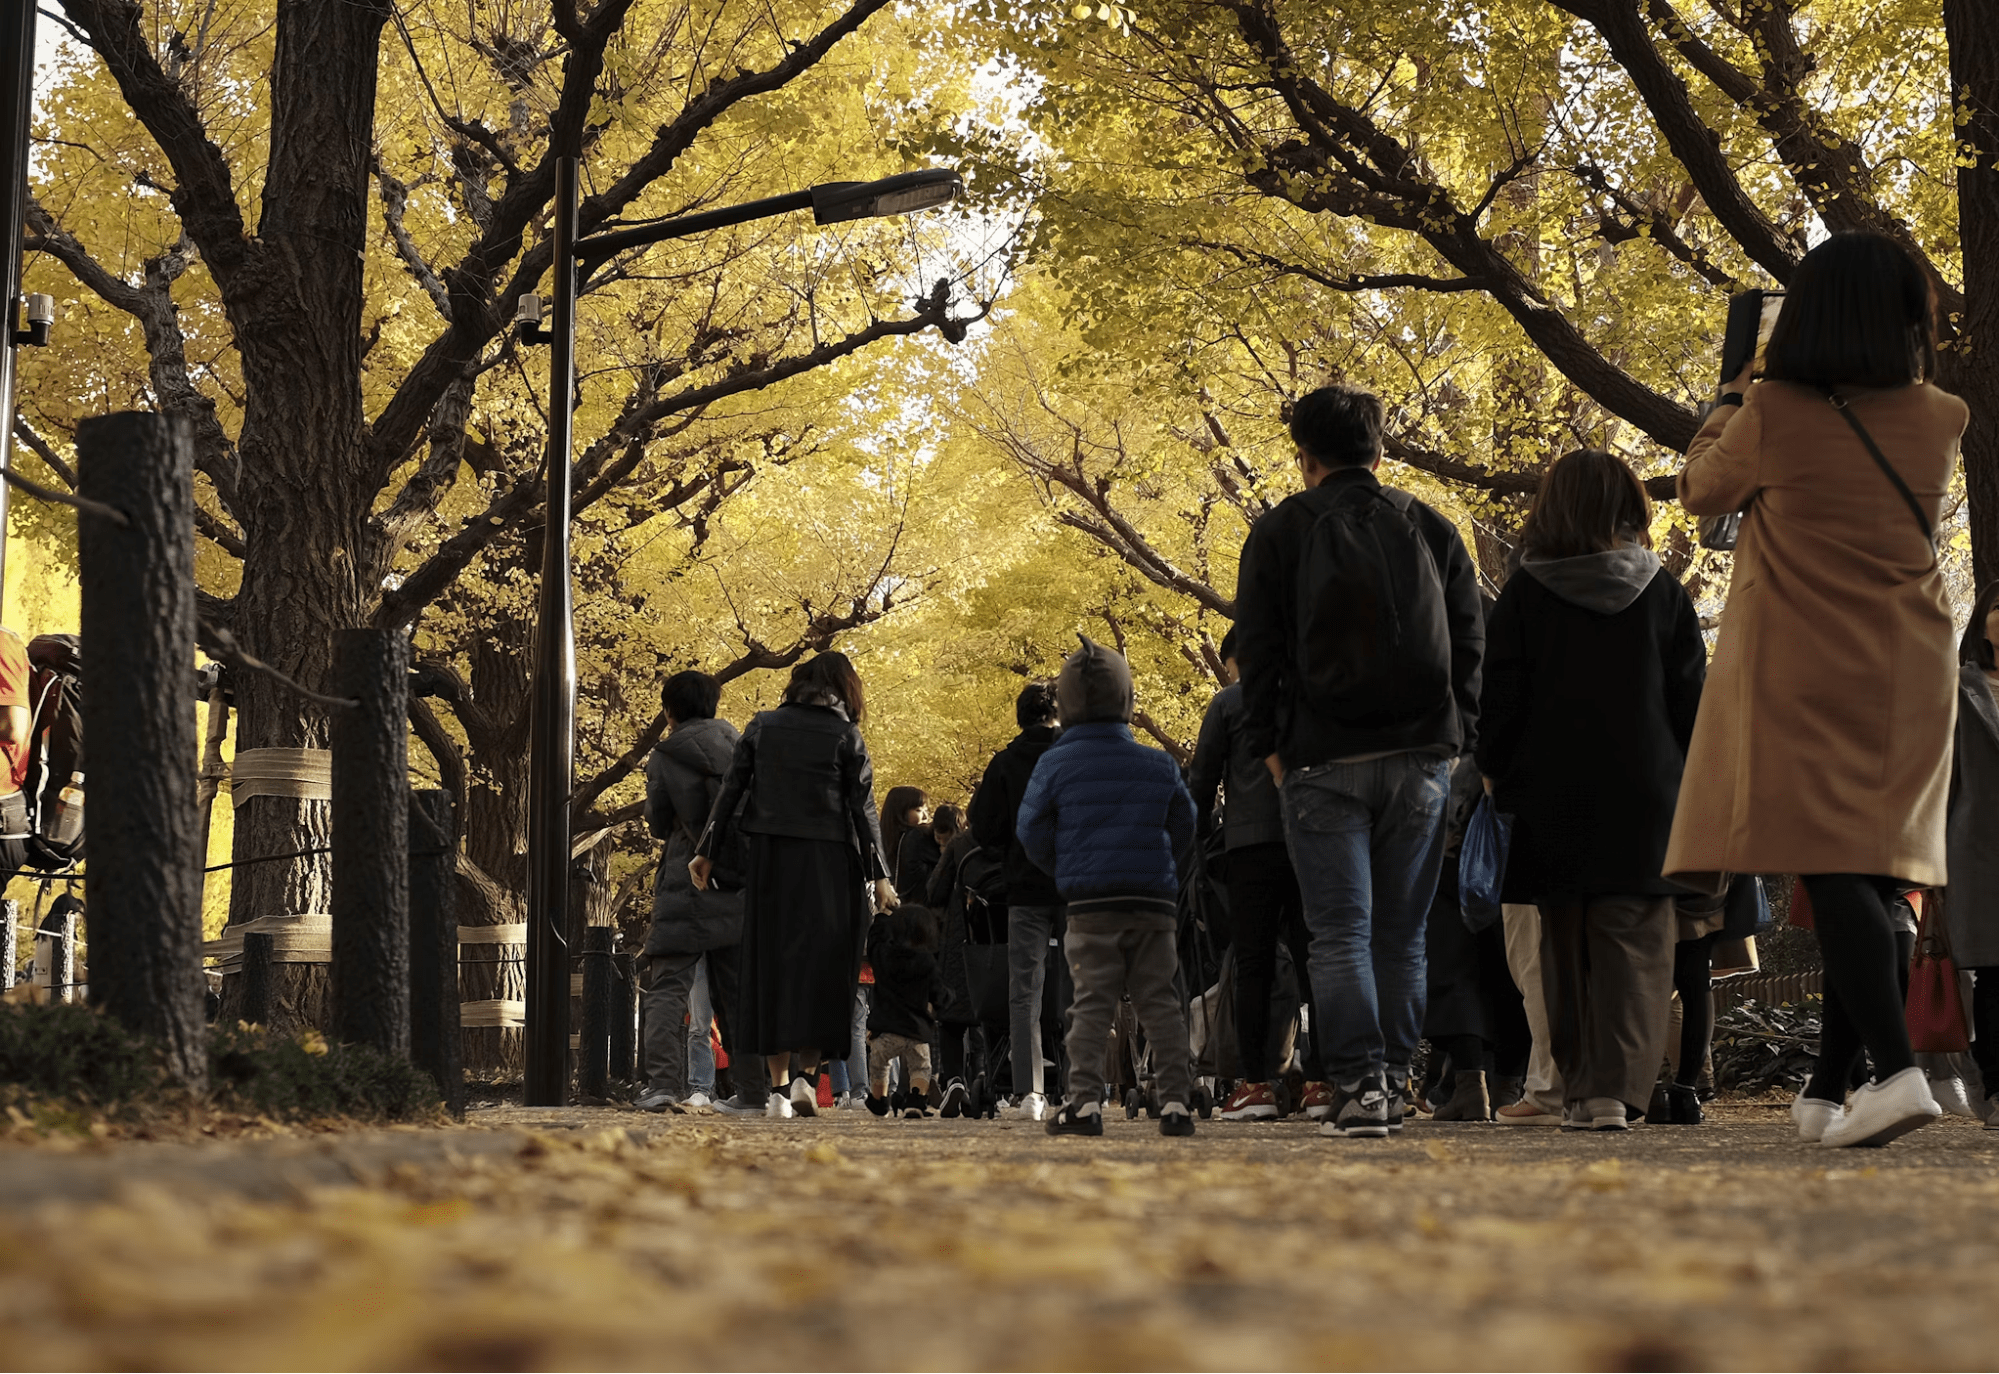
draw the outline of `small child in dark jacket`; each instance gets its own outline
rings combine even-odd
[[[869,1109],[879,1117],[889,1114],[888,1084],[890,1064],[899,1057],[903,1064],[905,1116],[918,1119],[929,1114],[925,1104],[931,1077],[930,1044],[937,1034],[935,1009],[946,1001],[946,990],[938,967],[939,919],[931,908],[905,902],[876,920],[868,938],[867,955],[875,979],[868,1025]]]
[[[1151,1051],[1160,1099],[1162,1135],[1191,1135],[1191,1055],[1184,1005],[1176,984],[1177,857],[1194,838],[1195,804],[1173,760],[1162,751],[1138,744],[1129,726],[1135,704],[1129,667],[1122,656],[1081,637],[1082,647],[1066,661],[1057,680],[1057,705],[1064,733],[1038,760],[1023,795],[1016,832],[1029,859],[1054,877],[1068,914],[1064,951],[1072,972],[1074,999],[1066,1045],[1070,1066],[1067,1100],[1048,1122],[1049,1134],[1101,1135],[1107,1040],[1118,1002],[1128,992]]]

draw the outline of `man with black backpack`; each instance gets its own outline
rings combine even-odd
[[[1052,877],[1029,860],[1016,832],[1017,814],[1037,762],[1058,738],[1056,695],[1052,684],[1032,681],[1019,693],[1015,708],[1020,733],[991,760],[969,809],[969,823],[976,843],[993,854],[1002,854],[1008,923],[1009,1036],[1013,1106],[1032,1120],[1043,1120],[1046,1114],[1041,1017],[1051,944],[1064,936],[1061,899]],[[1058,979],[1064,971],[1059,961],[1054,961]]]
[[[1452,762],[1474,745],[1484,637],[1472,562],[1452,523],[1406,493],[1382,487],[1373,473],[1382,455],[1382,402],[1362,390],[1332,385],[1302,396],[1294,406],[1289,428],[1306,488],[1258,520],[1245,543],[1239,565],[1237,613],[1245,737],[1279,783],[1285,827],[1311,937],[1310,980],[1317,1004],[1313,1031],[1336,1091],[1322,1134],[1378,1138],[1400,1128],[1425,1010],[1425,920],[1440,874],[1445,806]]]

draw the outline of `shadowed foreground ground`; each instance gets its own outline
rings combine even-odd
[[[1307,1127],[1206,1124],[1191,1142],[1115,1117],[1102,1141],[1050,1140],[1032,1123],[880,1122],[862,1113],[795,1122],[516,1109],[481,1113],[471,1127],[203,1146],[116,1145],[69,1155],[13,1147],[0,1155],[0,1363],[11,1368],[1273,1368],[1991,1368],[1993,1293],[1999,1285],[1999,1134],[1950,1120],[1884,1151],[1832,1153],[1792,1142],[1781,1107],[1732,1107],[1707,1128],[1642,1128],[1622,1137],[1418,1123],[1392,1142],[1324,1141]]]

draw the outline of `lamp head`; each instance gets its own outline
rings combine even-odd
[[[955,199],[964,187],[958,173],[948,168],[934,168],[900,174],[870,182],[836,182],[813,187],[811,193],[815,222],[824,225],[874,217],[899,216],[946,204]]]
[[[25,315],[30,326],[40,325],[47,326],[53,324],[56,318],[55,303],[51,295],[40,293],[30,293],[25,299]]]
[[[543,305],[539,296],[534,293],[525,293],[518,298],[516,314],[513,321],[518,325],[539,325],[544,318]]]

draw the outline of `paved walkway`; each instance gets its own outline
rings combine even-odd
[[[1797,1144],[1775,1106],[1724,1108],[1713,1125],[1604,1136],[1419,1122],[1390,1142],[1323,1140],[1307,1126],[1204,1123],[1195,1139],[1175,1142],[1115,1115],[1102,1140],[1050,1140],[1031,1122],[883,1122],[861,1113],[787,1122],[581,1110],[487,1110],[462,1129],[387,1132],[201,1147],[118,1145],[66,1156],[13,1148],[0,1157],[0,1349],[8,1366],[30,1368],[1281,1368],[1990,1368],[1991,1311],[1999,1264],[1999,1134],[1950,1120],[1882,1151],[1835,1153]]]

